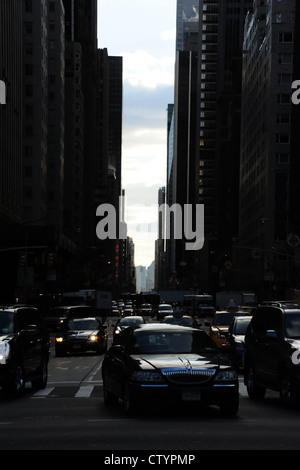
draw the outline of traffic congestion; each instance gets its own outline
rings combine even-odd
[[[286,428],[285,447],[298,448],[295,431],[298,427],[300,390],[299,385],[300,306],[293,302],[262,302],[258,305],[238,306],[232,298],[225,309],[203,312],[203,296],[194,296],[192,307],[190,297],[186,303],[158,300],[156,304],[136,298],[112,301],[111,309],[104,314],[86,305],[65,305],[42,314],[37,308],[24,305],[7,305],[0,308],[0,369],[1,387],[0,408],[2,415],[0,427],[6,429],[0,440],[0,448],[10,448],[17,439],[17,448],[38,449],[54,448],[141,449],[148,448],[148,440],[154,448],[184,449],[217,448],[270,448],[283,442],[281,426]],[[172,312],[167,308],[162,319],[158,313],[163,305],[171,305]],[[197,429],[206,429],[200,440],[196,439]],[[138,427],[141,440],[134,438]],[[227,436],[219,432],[221,428],[227,429]],[[272,432],[272,445],[267,438]],[[280,419],[281,427],[273,426]],[[182,436],[183,425],[187,436]]]
[[[36,307],[17,304],[0,308],[0,381],[3,395],[17,398],[23,394],[27,383],[31,383],[34,390],[42,390],[47,388],[49,361],[55,366],[55,358],[70,357],[83,359],[87,355],[95,354],[101,360],[103,395],[104,403],[109,406],[121,401],[128,412],[139,411],[145,403],[181,403],[186,401],[209,405],[218,405],[224,415],[237,415],[239,411],[239,388],[243,383],[250,399],[262,399],[268,389],[278,392],[283,405],[289,407],[298,405],[300,394],[300,306],[294,302],[263,302],[258,305],[238,306],[232,297],[225,310],[215,310],[213,316],[203,315],[203,296],[194,295],[194,315],[186,305],[159,302],[156,306],[149,303],[136,304],[136,300],[125,300],[112,301],[111,309],[105,317],[88,305],[63,306],[53,309],[43,316]]]

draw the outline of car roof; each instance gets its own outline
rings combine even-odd
[[[177,316],[171,315],[165,316],[164,319],[175,319],[177,320],[183,318],[188,318],[193,319],[193,317],[189,315],[184,314],[184,315]]]
[[[126,317],[122,317],[120,320],[121,322],[121,320],[136,319],[134,320],[138,319],[142,319],[144,322],[144,318],[141,316],[124,316]]]
[[[293,310],[300,310],[300,304],[293,301],[264,301],[257,307],[260,308],[264,307],[279,308]]]
[[[26,309],[34,310],[38,312],[40,311],[38,309],[34,307],[29,305],[25,305],[3,306],[0,305],[0,312],[7,312],[16,313],[16,311]]]
[[[98,321],[100,320],[96,317],[83,317],[85,318],[77,317],[71,317],[66,320],[68,321],[85,321],[94,320]]]
[[[161,330],[163,332],[172,332],[179,331],[183,332],[192,331],[202,331],[200,330],[195,328],[189,327],[184,327],[180,325],[176,325],[159,323],[154,323],[152,324],[143,324],[138,326],[135,330],[136,331],[157,332],[157,330]]]

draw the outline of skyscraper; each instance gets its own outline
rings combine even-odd
[[[23,139],[22,132],[22,106],[23,84],[22,79],[23,75],[22,58],[22,2],[15,0],[2,0],[0,3],[0,79],[5,85],[6,104],[0,104],[0,228],[6,222],[19,222],[22,215],[22,143]]]
[[[200,138],[197,146],[198,178],[199,203],[205,204],[205,246],[200,253],[199,264],[199,277],[201,286],[206,289],[215,290],[226,287],[227,270],[225,266],[231,254],[234,241],[238,236],[239,178],[240,143],[240,114],[244,23],[247,13],[252,7],[252,1],[241,0],[237,1],[226,0],[218,1],[201,0],[199,11],[198,96],[198,118],[197,126]]]
[[[261,2],[253,0],[253,13],[247,16],[244,41],[242,118],[241,141],[240,196],[240,220],[239,243],[236,249],[239,265],[242,275],[255,288],[259,288],[259,293],[270,298],[285,298],[287,286],[299,286],[300,226],[298,220],[297,199],[299,202],[299,188],[298,179],[299,111],[293,107],[291,100],[291,85],[299,70],[299,34],[296,27],[296,18],[299,18],[299,7],[295,0]]]

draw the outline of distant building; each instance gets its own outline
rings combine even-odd
[[[144,266],[137,266],[136,269],[136,287],[137,293],[144,292],[147,290],[147,284],[146,280],[147,278],[146,271],[146,267]]]

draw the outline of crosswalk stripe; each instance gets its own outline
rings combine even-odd
[[[35,398],[44,398],[51,394],[54,390],[54,387],[48,387],[45,389],[43,389],[36,392],[33,396]]]
[[[92,385],[88,385],[86,386],[81,386],[75,396],[75,398],[89,398],[91,395],[94,389],[94,386]]]
[[[46,389],[40,390],[34,393],[31,398],[56,398],[60,397],[71,398],[91,398],[101,396],[102,382],[98,381],[96,385],[93,384],[83,385],[79,387],[64,386],[66,387],[47,387]],[[248,397],[247,389],[243,382],[243,378],[239,380],[240,383],[240,388],[239,392],[241,397]]]

